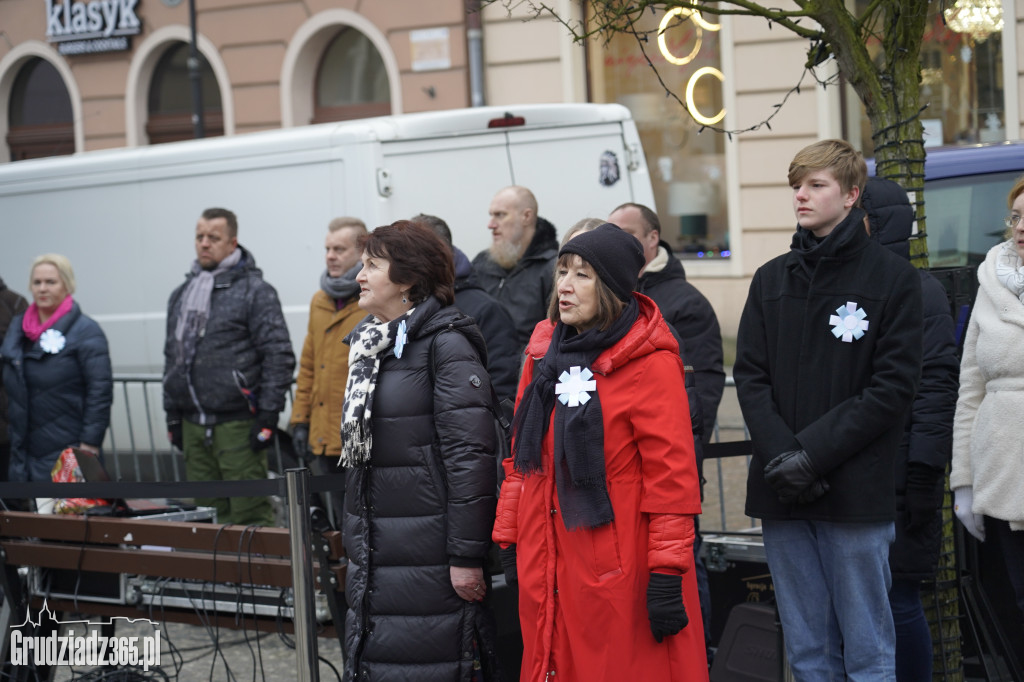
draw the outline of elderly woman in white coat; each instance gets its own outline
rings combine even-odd
[[[1009,215],[1006,220],[1009,238],[991,249],[979,269],[979,289],[967,332],[961,365],[960,390],[954,425],[953,456],[949,485],[954,492],[956,515],[970,533],[980,541],[994,537],[1002,550],[1020,614],[1024,620],[1024,431],[1021,426],[1021,416],[1024,412],[1024,367],[1016,350],[1024,347],[1024,221],[1024,179],[1023,175],[1015,183],[1008,196]]]

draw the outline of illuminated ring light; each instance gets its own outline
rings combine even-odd
[[[695,23],[703,28],[703,29],[711,31],[717,31],[721,29],[721,24],[712,24],[703,18],[699,10],[687,10],[692,12],[691,18]]]
[[[694,102],[693,95],[696,84],[700,78],[706,75],[713,75],[722,83],[724,83],[724,76],[722,72],[715,68],[710,66],[700,68],[692,75],[687,84],[685,95],[685,100],[691,116],[699,123],[706,125],[714,125],[723,119],[726,112],[724,107],[713,117],[710,118],[700,114]]]
[[[703,31],[701,25],[702,21],[693,17],[699,17],[698,13],[689,9],[676,7],[665,14],[659,26],[658,37],[659,50],[668,62],[680,66],[688,64],[697,54],[701,48]],[[676,57],[668,48],[665,36],[665,32],[671,19],[676,15],[694,19],[696,31],[695,47],[685,58]]]

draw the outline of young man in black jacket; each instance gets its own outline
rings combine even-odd
[[[890,578],[887,553],[894,534],[894,466],[906,416],[920,376],[922,324],[920,279],[911,264],[869,239],[858,203],[866,178],[866,166],[859,153],[843,140],[824,140],[802,149],[790,164],[788,177],[798,224],[789,252],[766,263],[755,272],[740,323],[734,372],[740,404],[754,444],[747,485],[746,514],[762,519],[765,550],[774,584],[789,664],[796,680],[814,682],[827,679],[894,680],[894,629],[888,597]]]

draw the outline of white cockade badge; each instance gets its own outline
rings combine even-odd
[[[404,348],[408,340],[407,337],[407,329],[406,320],[401,320],[398,326],[394,348],[393,352],[396,358],[401,358],[404,351]]]
[[[42,350],[50,354],[55,354],[63,350],[66,344],[66,340],[64,336],[60,331],[51,328],[44,331],[39,338],[39,343]]]
[[[833,326],[832,331],[833,335],[844,342],[851,343],[854,339],[858,340],[864,336],[864,332],[868,329],[869,323],[866,319],[866,313],[863,309],[858,307],[857,303],[852,301],[836,309],[836,314],[830,316],[829,324]]]
[[[590,395],[586,392],[596,390],[596,382],[590,369],[577,366],[572,366],[568,372],[563,371],[559,378],[559,383],[555,387],[555,393],[561,403],[569,407],[576,407],[586,403],[590,400]]]

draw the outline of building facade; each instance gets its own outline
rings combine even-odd
[[[619,102],[631,109],[643,140],[664,237],[684,260],[688,275],[716,307],[726,336],[734,334],[751,275],[765,260],[787,249],[794,222],[785,177],[789,160],[799,148],[824,137],[846,137],[871,155],[869,128],[857,98],[823,66],[813,75],[804,72],[807,42],[761,19],[662,13],[645,18],[646,42],[627,36],[573,43],[563,25],[549,16],[534,16],[527,3],[491,3],[476,12],[474,0],[377,0],[3,0],[0,11],[0,162],[117,147],[145,145],[192,137],[200,123],[204,135],[224,135],[379,115],[464,107],[545,102]],[[1024,10],[1007,0],[959,0],[1000,6],[1004,26],[989,33],[969,28],[957,32],[934,10],[922,56],[927,144],[952,144],[1022,138],[1024,57],[1016,47],[1024,38]],[[551,4],[566,22],[586,22],[589,9],[575,0],[554,0]],[[196,54],[190,50],[194,25]]]

